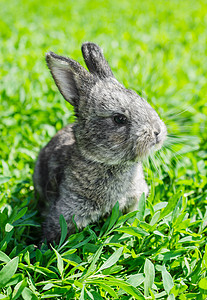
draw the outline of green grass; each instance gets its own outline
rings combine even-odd
[[[0,151],[1,155],[0,172],[0,299],[124,299],[207,299],[207,154],[207,108],[206,104],[207,86],[207,34],[207,1],[158,1],[108,1],[95,1],[83,0],[58,2],[53,0],[17,1],[0,0],[0,78]],[[56,131],[74,120],[72,108],[60,95],[45,65],[44,56],[48,50],[67,55],[83,63],[79,46],[85,41],[94,41],[104,48],[106,56],[117,78],[128,87],[143,95],[158,112],[167,124],[169,136],[164,149],[144,164],[147,180],[151,188],[148,199],[141,198],[139,211],[122,217],[116,204],[109,218],[86,228],[67,239],[65,235],[65,222],[61,218],[62,235],[60,244],[49,247],[45,244],[38,248],[38,236],[40,232],[40,220],[37,213],[32,180],[34,165],[39,149],[49,141]]]

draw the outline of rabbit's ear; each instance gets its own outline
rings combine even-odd
[[[97,45],[94,43],[88,42],[86,42],[82,44],[82,48],[81,48],[84,59],[86,64],[88,68],[91,73],[96,75],[97,76],[101,79],[103,79],[109,77],[114,77],[114,76],[109,65],[104,56],[103,53],[102,49]]]
[[[64,98],[71,104],[74,106],[78,106],[79,97],[81,93],[86,93],[87,91],[85,90],[88,86],[92,81],[92,75],[84,68],[77,62],[69,58],[64,57],[56,54],[52,52],[48,52],[46,55],[46,61],[49,68],[56,84]]]

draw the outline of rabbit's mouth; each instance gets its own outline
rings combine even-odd
[[[154,142],[152,142],[149,146],[144,149],[140,149],[142,150],[137,152],[136,156],[133,161],[135,162],[142,161],[144,160],[154,152],[155,152],[161,149],[163,144],[163,142],[158,143]]]
[[[163,131],[163,133],[156,136],[155,137],[153,141],[151,143],[149,149],[150,147],[150,152],[152,152],[160,150],[162,147],[167,134],[166,130],[164,133]]]
[[[155,135],[153,136],[151,142],[149,139],[148,143],[145,143],[145,147],[139,145],[137,153],[137,158],[138,160],[142,160],[144,159],[154,152],[155,152],[161,149],[163,145],[165,139],[167,135],[167,133],[166,129],[159,133],[159,135]]]
[[[153,145],[151,147],[151,151],[154,151],[152,152],[160,150],[162,148],[163,142],[164,141],[160,141],[160,142],[153,143]]]
[[[158,150],[162,147],[163,143],[164,140],[160,138],[158,139],[157,137],[156,140],[152,142],[151,143],[149,148],[152,149],[150,148],[155,148],[153,149]]]
[[[166,127],[163,122],[161,122],[161,126],[159,128],[161,129],[157,130],[154,130],[153,133],[153,141],[150,146],[154,149],[154,151],[160,150],[167,135],[167,131]]]

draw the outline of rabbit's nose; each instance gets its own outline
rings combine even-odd
[[[154,127],[154,134],[156,137],[160,134],[161,130],[160,126],[158,125],[160,124],[155,124]]]
[[[155,136],[158,136],[160,134],[160,130],[155,130],[154,132]]]
[[[159,124],[155,124],[154,127],[154,135],[156,139],[156,143],[160,142],[159,141],[159,136],[161,132],[161,128],[160,128]]]

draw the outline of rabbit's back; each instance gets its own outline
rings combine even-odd
[[[58,197],[59,191],[59,186],[63,178],[66,165],[68,164],[71,156],[73,145],[75,142],[72,128],[74,124],[71,124],[60,130],[40,152],[36,163],[33,177],[35,189],[38,194],[40,199],[39,203],[42,208],[48,207],[50,202],[55,202]]]

